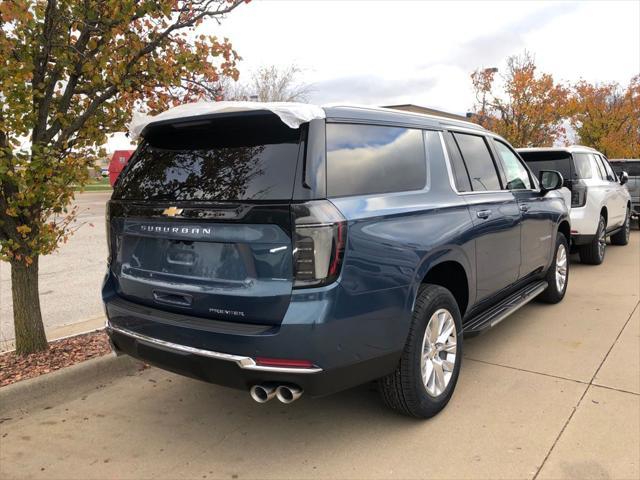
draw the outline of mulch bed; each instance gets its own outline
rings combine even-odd
[[[104,355],[112,352],[105,331],[101,330],[51,342],[47,351],[22,356],[12,352],[0,354],[0,387],[26,379],[36,377],[86,360]]]

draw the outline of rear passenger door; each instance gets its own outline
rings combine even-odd
[[[606,157],[599,155],[606,171],[607,179],[612,190],[612,206],[615,210],[614,215],[615,223],[610,224],[611,228],[622,225],[626,219],[627,199],[624,189],[620,184],[616,174],[606,158]]]
[[[529,172],[519,157],[507,143],[494,138],[492,144],[501,163],[505,188],[513,193],[517,201],[522,218],[521,233],[521,262],[519,277],[523,278],[543,268],[548,264],[552,254],[554,245],[552,245],[555,223],[550,213],[552,210],[549,204],[553,199],[543,195],[537,190]]]
[[[446,142],[457,190],[466,200],[474,223],[473,234],[476,246],[476,278],[477,302],[486,299],[515,283],[518,279],[521,259],[520,236],[520,211],[513,193],[503,190],[494,159],[485,136],[463,132],[444,132]]]
[[[622,210],[622,204],[618,189],[619,185],[615,174],[607,162],[598,154],[593,154],[599,170],[604,198],[604,205],[607,210],[607,230],[620,226],[624,219],[624,214]]]

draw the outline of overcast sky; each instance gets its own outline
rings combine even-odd
[[[383,1],[309,1],[255,0],[231,13],[220,25],[210,22],[200,28],[208,33],[228,37],[243,59],[239,66],[242,77],[261,65],[297,65],[305,71],[301,79],[313,85],[312,102],[321,104],[338,102],[379,105],[411,103],[463,114],[472,108],[473,97],[469,75],[475,68],[494,67],[504,70],[506,57],[528,50],[534,55],[539,69],[552,74],[559,81],[575,81],[582,78],[591,82],[619,82],[626,85],[633,75],[640,73],[640,1],[541,2]],[[122,137],[110,142],[110,149],[127,145]]]

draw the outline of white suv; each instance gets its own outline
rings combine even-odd
[[[538,175],[541,170],[555,170],[560,172],[565,180],[565,185],[571,192],[571,234],[572,246],[577,247],[582,263],[601,264],[605,256],[606,238],[610,237],[612,245],[625,245],[629,242],[631,197],[624,184],[628,177],[624,172],[619,180],[603,154],[591,148],[582,146],[569,146],[571,147],[535,148],[518,149],[519,153],[534,173]]]

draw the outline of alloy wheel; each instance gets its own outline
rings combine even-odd
[[[454,318],[447,309],[437,309],[429,320],[426,328],[422,344],[421,371],[423,382],[428,394],[433,397],[437,397],[443,393],[451,379],[455,365],[456,357],[457,332]]]
[[[631,224],[630,217],[630,212],[627,208],[626,218],[624,227],[625,231],[625,236],[627,243],[630,237],[630,228]]]
[[[606,243],[606,239],[605,228],[604,223],[601,222],[599,226],[598,233],[598,249],[599,257],[603,259],[605,251]]]
[[[564,245],[560,244],[558,247],[556,257],[556,284],[558,292],[562,292],[565,286],[567,278],[567,271],[568,261],[566,249]]]

